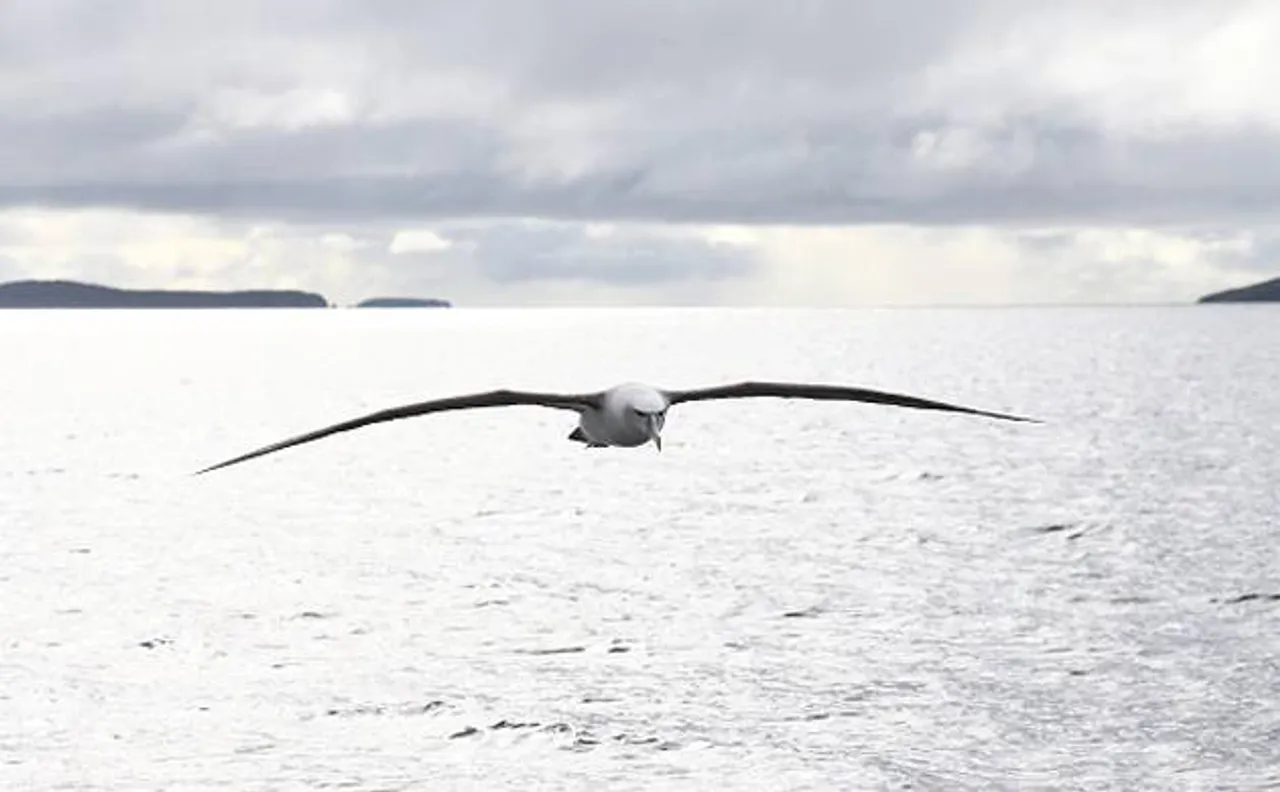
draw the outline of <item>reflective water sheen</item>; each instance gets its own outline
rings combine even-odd
[[[1280,783],[1280,348],[1276,307],[858,311],[396,311],[0,313],[0,407],[0,782],[4,790],[877,789],[1249,789]],[[532,408],[453,414],[370,428],[198,478],[190,471],[271,440],[388,404],[498,386],[588,390],[631,378],[680,387],[750,377],[854,382],[1046,418],[1040,427],[869,406],[765,401],[681,405],[670,414],[663,449],[589,451],[565,440],[573,416]]]

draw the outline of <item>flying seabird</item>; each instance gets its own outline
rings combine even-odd
[[[377,423],[454,410],[510,406],[533,405],[578,412],[580,422],[567,438],[592,448],[609,446],[636,447],[651,442],[661,451],[661,433],[669,406],[703,400],[765,397],[864,402],[919,409],[953,412],[1004,420],[1037,423],[1035,419],[977,409],[906,395],[855,387],[818,384],[747,381],[739,383],[685,390],[665,390],[638,383],[627,383],[599,392],[576,394],[563,394],[509,390],[505,389],[431,400],[382,410],[280,441],[202,469],[196,473],[201,474],[332,435]]]

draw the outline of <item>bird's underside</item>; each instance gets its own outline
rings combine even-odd
[[[580,425],[574,429],[567,437],[569,440],[581,443],[588,448],[603,448],[608,446],[606,444],[595,441],[588,437]]]

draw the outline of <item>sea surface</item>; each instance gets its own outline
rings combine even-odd
[[[1280,787],[1280,306],[829,310],[9,311],[0,320],[0,790],[20,790],[1212,790]],[[590,391],[632,379],[678,388],[749,378],[815,380],[896,390],[1044,419],[1040,426],[860,404],[759,400],[679,405],[669,414],[663,448],[589,450],[566,440],[574,415],[533,407],[455,413],[379,425],[205,475],[192,471],[268,442],[392,404],[497,387]]]

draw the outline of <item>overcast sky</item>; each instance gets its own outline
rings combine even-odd
[[[137,287],[296,287],[320,291],[340,303],[380,294],[440,295],[462,304],[734,304],[827,305],[1190,300],[1202,292],[1280,273],[1280,2],[972,0],[360,0],[42,0],[0,4],[0,279],[69,277]]]

